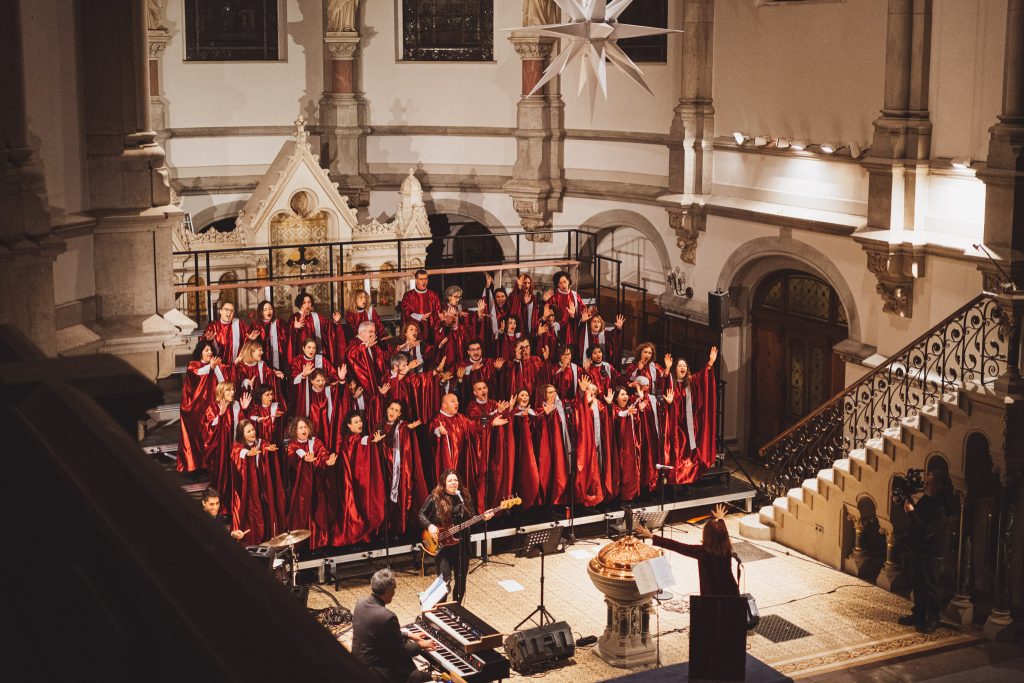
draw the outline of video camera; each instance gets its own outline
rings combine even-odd
[[[905,475],[896,475],[893,477],[891,498],[894,503],[898,505],[902,505],[910,499],[912,495],[922,492],[924,489],[924,470],[915,468],[909,468]]]

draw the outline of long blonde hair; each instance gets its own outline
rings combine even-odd
[[[256,350],[262,350],[262,344],[255,340],[249,340],[245,341],[240,348],[236,362],[251,363],[257,362],[254,356]]]
[[[221,401],[225,400],[225,395],[228,389],[235,390],[234,382],[226,380],[217,384],[215,388],[215,401]]]

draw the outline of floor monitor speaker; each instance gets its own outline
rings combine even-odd
[[[513,670],[519,673],[530,672],[551,662],[566,659],[573,656],[575,651],[575,642],[569,625],[563,621],[512,633],[505,641],[505,652]]]

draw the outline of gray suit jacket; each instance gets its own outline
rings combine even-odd
[[[352,651],[359,660],[385,680],[394,683],[406,683],[417,669],[412,658],[420,652],[418,644],[404,636],[401,632],[397,616],[376,596],[372,595],[357,600],[353,614],[353,632]]]

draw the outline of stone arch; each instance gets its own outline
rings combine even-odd
[[[785,238],[763,237],[746,242],[733,252],[723,265],[717,283],[718,288],[724,290],[740,286],[750,294],[761,281],[771,273],[788,268],[809,271],[826,281],[836,292],[845,310],[850,339],[860,343],[863,339],[862,321],[854,293],[838,269],[826,255],[808,244]],[[749,306],[747,301],[736,301],[746,315]]]
[[[498,242],[506,258],[510,258],[515,255],[516,251],[515,239],[505,225],[493,214],[477,204],[454,198],[439,198],[429,200],[425,199],[424,204],[429,214],[445,214],[462,216],[477,222],[489,229]]]
[[[615,209],[606,211],[596,214],[581,224],[581,230],[589,231],[594,235],[594,239],[588,241],[585,247],[581,247],[581,259],[585,260],[593,254],[601,242],[618,227],[632,227],[646,237],[657,247],[655,251],[659,256],[663,270],[667,273],[672,270],[672,266],[668,248],[661,233],[647,218],[636,212],[623,209]]]
[[[198,231],[207,226],[213,223],[226,218],[236,218],[246,203],[244,200],[237,200],[208,207],[198,212],[192,216],[193,227]]]

